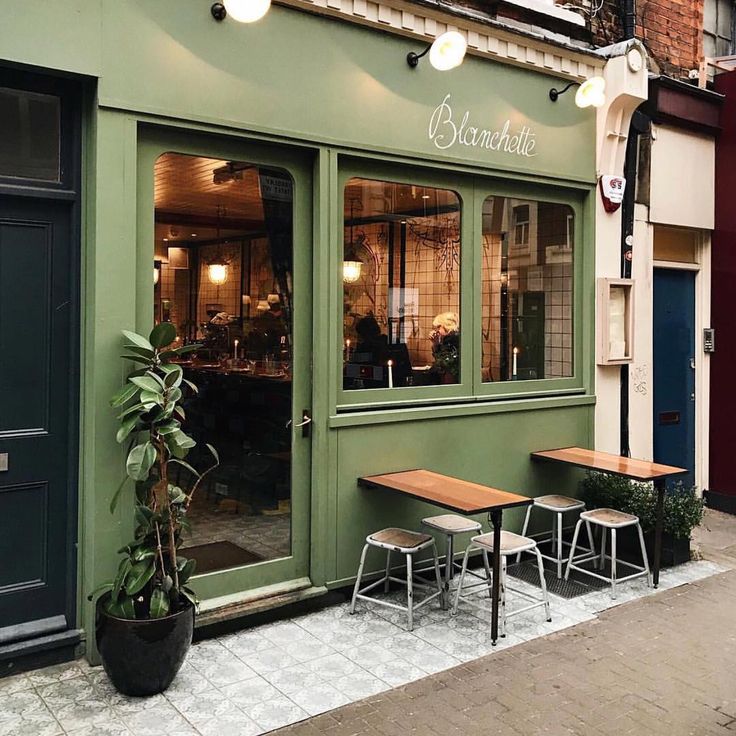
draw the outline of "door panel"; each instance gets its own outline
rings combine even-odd
[[[656,269],[654,280],[654,461],[686,468],[690,471],[687,476],[677,476],[686,484],[694,484],[695,454],[695,377],[694,362],[695,352],[695,274],[688,271]]]
[[[70,568],[72,564],[69,521],[77,490],[70,487],[70,441],[74,434],[70,414],[73,342],[71,321],[74,289],[71,250],[72,205],[65,202],[44,201],[0,196],[0,453],[7,453],[7,470],[0,472],[0,559],[3,563],[0,575],[0,628],[68,613]]]

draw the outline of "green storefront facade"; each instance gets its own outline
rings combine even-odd
[[[78,421],[78,481],[71,490],[78,509],[78,528],[67,530],[75,581],[67,592],[66,626],[86,631],[88,654],[93,658],[94,608],[85,595],[114,573],[118,549],[130,535],[133,519],[125,502],[112,515],[108,505],[121,480],[124,456],[115,439],[116,419],[107,402],[126,373],[120,359],[121,329],[150,330],[154,304],[151,275],[155,236],[154,164],[165,153],[250,162],[288,172],[293,183],[293,355],[292,418],[296,424],[306,408],[313,418],[310,437],[293,428],[291,470],[291,553],[287,557],[200,575],[194,584],[206,607],[235,602],[261,589],[336,588],[352,582],[365,534],[387,525],[415,528],[432,507],[358,488],[358,476],[421,467],[529,495],[575,489],[573,473],[531,465],[531,450],[593,443],[595,116],[566,99],[551,103],[547,92],[559,79],[533,70],[468,55],[461,67],[443,74],[422,63],[414,70],[405,63],[406,52],[422,46],[414,40],[278,5],[253,26],[212,20],[208,4],[188,0],[76,1],[18,5],[3,2],[0,63],[11,76],[21,66],[37,75],[66,75],[79,87],[81,120],[81,198],[79,210],[79,344]],[[343,321],[342,270],[346,184],[355,177],[450,190],[460,201],[459,311],[463,330],[458,380],[454,384],[352,392],[342,388]],[[483,203],[490,195],[566,205],[573,219],[571,367],[567,375],[524,381],[484,381],[478,368],[481,360]],[[518,530],[520,514],[508,513],[504,526]]]

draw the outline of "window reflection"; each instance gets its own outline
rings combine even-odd
[[[199,386],[199,394],[187,400],[186,411],[189,432],[198,442],[192,463],[200,466],[196,454],[205,442],[217,447],[221,462],[200,487],[190,510],[193,531],[187,542],[186,556],[196,558],[199,573],[285,557],[291,553],[291,432],[286,426],[292,415],[291,349],[292,341],[292,276],[293,186],[288,173],[250,163],[168,153],[158,158],[155,167],[155,231],[154,320],[175,324],[178,344],[198,343],[203,346],[184,363],[185,376]]]
[[[420,385],[451,384],[459,382],[460,354],[460,204],[458,196],[452,191],[412,185],[354,178],[348,182],[344,192],[343,315],[343,385],[344,389],[397,388]]]
[[[573,212],[568,205],[488,196],[483,205],[482,336],[482,377],[484,382],[569,377],[573,375]]]

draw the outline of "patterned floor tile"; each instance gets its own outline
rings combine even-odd
[[[281,692],[290,696],[292,693],[305,688],[318,685],[324,682],[323,678],[317,673],[311,670],[305,665],[300,664],[284,668],[265,675],[264,678]]]
[[[19,675],[11,676],[0,678],[0,698],[14,693],[32,689],[33,685],[27,674],[21,674]]]
[[[4,721],[0,721],[0,736],[58,736],[64,733],[62,727],[54,717],[48,712],[35,712]]]
[[[277,688],[262,677],[258,676],[244,681],[221,688],[222,692],[237,706],[247,713],[250,709],[259,704],[267,701],[271,699],[281,697],[282,693]]]
[[[135,736],[198,736],[197,732],[171,704],[161,705],[134,713],[128,713],[122,714],[122,721]]]
[[[374,675],[361,669],[332,682],[333,686],[343,693],[352,701],[360,700],[390,689],[390,685]]]
[[[31,672],[27,674],[33,686],[41,686],[82,676],[87,669],[86,665],[82,665],[81,662],[71,662],[58,665]]]
[[[235,710],[227,713],[199,718],[189,719],[202,736],[256,736],[263,732],[262,728],[241,711]]]
[[[269,649],[257,651],[247,657],[249,667],[256,673],[263,676],[283,668],[299,664],[299,662],[286,651],[278,647],[272,645]]]
[[[77,729],[67,731],[68,736],[132,736],[131,731],[120,721],[111,723],[87,725]]]
[[[385,663],[366,667],[367,671],[379,679],[387,683],[392,687],[397,687],[422,678],[427,674],[420,668],[412,664],[405,660],[396,659]]]
[[[343,653],[345,657],[355,662],[362,667],[384,663],[392,660],[395,656],[385,647],[385,642],[378,641],[345,649]]]
[[[4,695],[0,701],[0,722],[5,722],[39,714],[44,715],[50,712],[47,706],[42,699],[35,691],[29,690],[26,690],[7,695]]]
[[[360,671],[361,667],[357,663],[340,653],[336,653],[316,658],[304,663],[309,670],[317,674],[323,679],[327,681],[331,681]]]
[[[308,718],[309,714],[285,696],[270,699],[253,707],[247,714],[254,721],[265,731],[273,730]]]
[[[331,684],[323,682],[319,684],[311,685],[290,694],[288,697],[310,715],[317,715],[346,704],[350,702],[350,698]]]

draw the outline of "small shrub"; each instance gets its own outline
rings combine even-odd
[[[654,530],[656,515],[656,496],[651,483],[636,482],[619,476],[600,473],[588,473],[581,483],[581,496],[589,509],[608,507],[638,516],[644,532]],[[698,496],[696,487],[687,487],[681,482],[677,482],[666,492],[664,507],[664,531],[676,538],[689,538],[693,528],[701,523],[704,511],[704,500]]]

